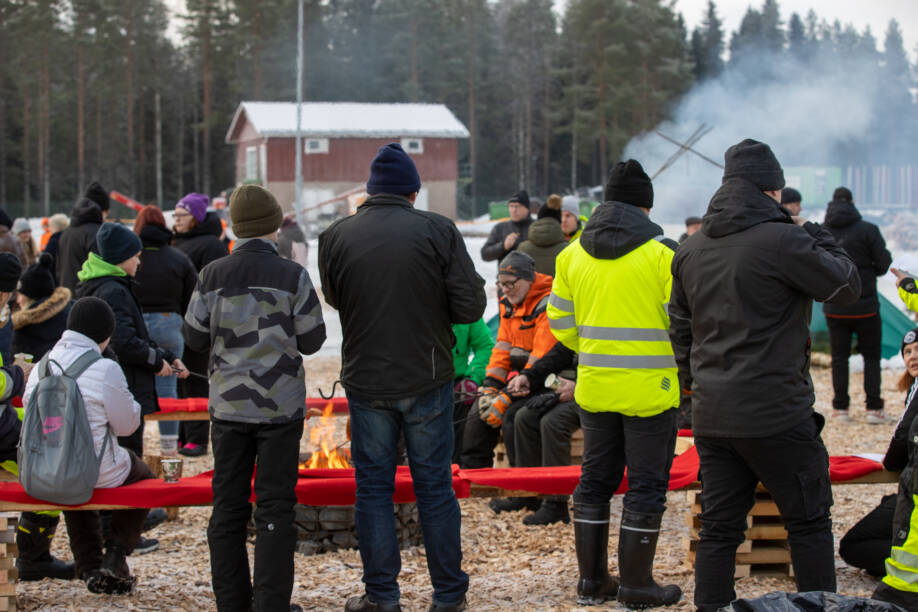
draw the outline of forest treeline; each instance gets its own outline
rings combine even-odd
[[[472,133],[460,147],[460,215],[480,213],[489,199],[504,197],[522,187],[540,195],[598,183],[631,138],[663,122],[695,82],[743,74],[745,62],[758,62],[769,54],[795,57],[801,62],[871,62],[883,79],[877,94],[890,109],[889,117],[915,116],[913,73],[897,22],[891,22],[880,43],[870,29],[826,21],[812,12],[782,21],[777,0],[749,9],[736,33],[725,33],[714,2],[709,3],[704,19],[692,32],[667,0],[568,0],[563,15],[553,13],[551,0],[304,0],[304,101],[424,102],[445,103]],[[186,191],[214,194],[234,184],[234,148],[224,142],[225,132],[240,100],[295,100],[297,32],[297,0],[189,0],[174,14],[159,0],[0,0],[0,204],[15,214],[37,215],[67,209],[89,181],[98,180],[143,202],[159,202],[169,208]],[[888,140],[905,139],[892,119],[849,147],[891,157],[903,153]]]

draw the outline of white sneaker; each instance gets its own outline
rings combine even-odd
[[[867,410],[866,423],[876,425],[885,423],[887,419],[885,412],[882,410],[872,410],[868,411]]]
[[[841,422],[846,423],[851,421],[851,418],[849,414],[848,410],[836,409],[832,410],[831,420],[834,422]]]

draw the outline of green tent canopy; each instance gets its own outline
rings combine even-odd
[[[900,350],[902,339],[906,332],[915,327],[915,323],[892,303],[882,295],[878,294],[882,324],[882,344],[881,351],[882,357],[888,359],[898,354]],[[827,339],[828,330],[826,320],[823,314],[822,305],[814,302],[810,327],[811,336],[815,337],[819,334],[824,334]]]

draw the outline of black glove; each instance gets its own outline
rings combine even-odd
[[[506,386],[506,382],[500,380],[494,377],[488,376],[487,375],[479,387],[484,388],[490,387],[496,389],[501,389]]]
[[[908,277],[903,279],[899,286],[907,292],[912,293],[918,293],[918,286],[916,286],[916,281],[912,278]]]
[[[534,412],[540,417],[556,406],[559,402],[559,396],[553,391],[547,391],[534,396],[526,401],[525,407]]]

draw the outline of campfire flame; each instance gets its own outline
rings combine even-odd
[[[333,404],[330,400],[324,409],[318,423],[310,427],[310,442],[312,446],[320,448],[313,453],[308,462],[300,465],[302,469],[340,468],[352,468],[348,450],[339,448],[335,441],[336,426],[333,411]]]

